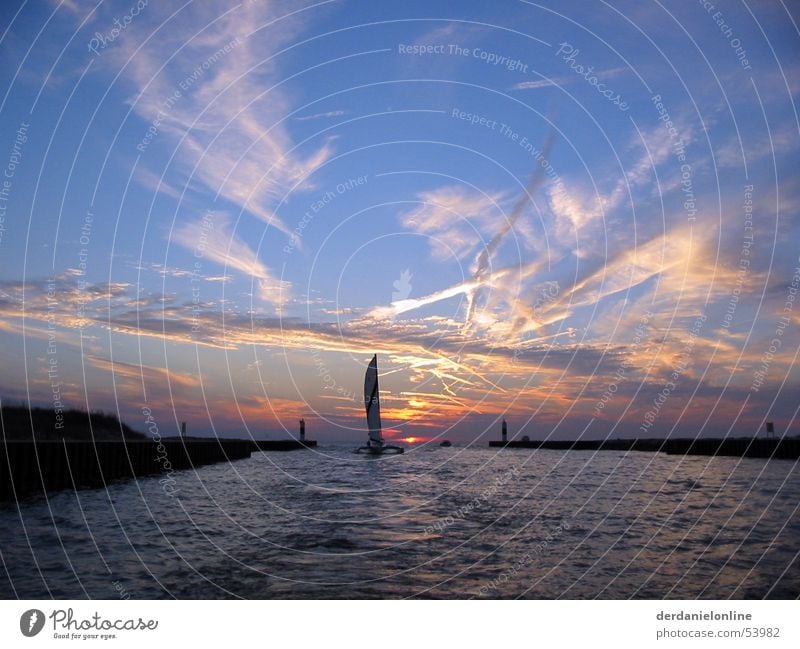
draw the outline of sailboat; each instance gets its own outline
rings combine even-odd
[[[364,390],[364,396],[369,435],[367,445],[356,449],[356,453],[366,453],[374,455],[379,455],[387,453],[400,454],[404,452],[404,448],[385,444],[382,436],[380,412],[377,360],[377,355],[374,355],[366,370]]]

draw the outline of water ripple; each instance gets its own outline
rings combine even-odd
[[[169,598],[387,598],[414,597],[593,598],[798,597],[800,578],[796,557],[800,548],[800,473],[794,463],[731,458],[675,457],[641,453],[564,453],[551,451],[427,450],[384,461],[355,458],[345,449],[327,448],[318,453],[253,454],[252,459],[175,473],[177,498],[166,495],[156,477],[112,484],[107,490],[84,490],[0,507],[0,546],[5,569],[0,581],[0,597],[110,598],[123,591],[128,597]]]

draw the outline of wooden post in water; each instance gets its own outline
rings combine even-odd
[[[767,438],[774,437],[774,423],[770,421],[769,421],[767,422],[766,423],[766,428]]]
[[[505,419],[503,419],[502,422],[502,442],[507,442],[507,424]]]
[[[305,442],[305,424],[304,419],[301,418],[299,421],[300,429],[300,440],[301,442]]]
[[[186,421],[182,421],[184,422],[181,422],[181,436],[185,438],[186,434],[187,425]]]

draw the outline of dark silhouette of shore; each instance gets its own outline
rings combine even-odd
[[[209,464],[249,458],[253,451],[288,451],[316,447],[316,441],[305,439],[304,430],[301,440],[250,440],[190,437],[179,435],[164,437],[157,433],[148,435],[136,431],[115,416],[107,413],[76,410],[61,411],[27,406],[3,406],[0,411],[3,438],[0,447],[0,501],[10,501],[55,490],[103,487],[114,481],[157,474],[165,475],[160,480],[166,494],[175,496],[176,490],[173,472]]]
[[[242,440],[208,439],[188,439],[173,437],[157,440],[140,439],[84,441],[30,441],[6,440],[0,447],[0,501],[10,501],[55,490],[104,487],[118,480],[163,473],[162,483],[168,495],[175,495],[173,472],[209,464],[249,458],[252,450],[251,442]]]
[[[92,440],[146,440],[148,436],[134,430],[119,419],[116,415],[99,411],[89,412],[75,409],[65,410],[25,406],[3,405],[0,414],[3,435],[6,440],[40,441],[55,440],[85,441]]]

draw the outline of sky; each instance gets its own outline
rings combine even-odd
[[[309,436],[323,442],[361,441],[367,436],[362,377],[373,354],[378,354],[384,433],[396,441],[482,443],[497,438],[504,417],[511,435],[540,439],[754,435],[774,420],[777,434],[798,434],[800,287],[800,121],[795,101],[800,83],[798,6],[781,2],[401,2],[204,2],[9,0],[0,7],[0,167],[0,396],[2,402],[111,411],[138,430],[154,419],[161,435],[176,435],[183,420],[196,435],[288,437],[304,417]]]

